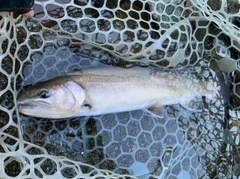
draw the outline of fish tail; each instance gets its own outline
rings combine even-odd
[[[217,72],[215,75],[215,80],[213,81],[215,81],[217,85],[216,84],[216,89],[214,89],[215,91],[215,96],[220,99],[223,105],[225,105],[231,102],[232,90],[232,84],[230,79],[226,73],[221,72]]]

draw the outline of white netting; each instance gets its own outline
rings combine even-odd
[[[0,74],[0,178],[152,178],[238,178],[240,174],[239,169],[239,116],[238,112],[240,100],[239,81],[240,75],[238,67],[239,57],[240,3],[236,1],[212,0],[207,1],[185,0],[57,0],[35,0],[35,18],[14,17],[11,13],[1,13],[0,30],[1,49]],[[172,68],[193,72],[202,77],[208,78],[211,71],[223,74],[224,80],[232,86],[228,92],[232,95],[227,104],[223,106],[220,99],[205,103],[204,111],[200,113],[186,110],[179,105],[164,106],[164,118],[153,117],[141,110],[122,113],[90,117],[81,117],[63,120],[36,119],[18,114],[16,98],[22,86],[51,78],[79,69],[102,65],[103,64],[128,67],[135,64],[155,66],[159,68]]]

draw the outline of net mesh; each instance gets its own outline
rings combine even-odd
[[[239,24],[240,16],[239,12],[240,4],[238,0],[207,0],[110,0],[36,0],[34,5],[35,13],[34,18],[15,17],[10,13],[1,12],[0,25],[1,54],[0,59],[0,136],[0,178],[7,178],[122,178],[185,178],[239,178],[239,151],[240,136],[239,129],[240,75],[238,66],[239,60]],[[186,110],[180,105],[173,105],[165,106],[163,118],[154,117],[141,110],[107,115],[59,120],[38,119],[21,115],[17,111],[17,96],[22,86],[45,80],[80,69],[99,66],[104,64],[127,67],[137,64],[153,66],[160,68],[172,68],[194,72],[207,78],[211,71],[215,73],[221,73],[225,82],[232,85],[228,92],[232,96],[226,105],[222,104],[220,97],[212,101],[205,103],[204,111],[200,113]]]

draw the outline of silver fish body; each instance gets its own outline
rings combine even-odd
[[[102,114],[113,113],[136,110],[139,109],[147,109],[151,108],[155,111],[161,106],[180,103],[198,96],[214,97],[216,90],[211,80],[203,81],[191,75],[185,75],[175,72],[159,71],[147,68],[136,67],[129,69],[125,69],[117,67],[106,67],[102,68],[97,68],[89,69],[63,76],[44,82],[33,85],[23,92],[18,99],[18,106],[19,112],[31,116],[46,118],[63,118],[81,116],[101,115]]]

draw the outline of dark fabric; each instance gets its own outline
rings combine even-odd
[[[0,11],[6,11],[15,12],[21,14],[25,13],[30,11],[31,8],[34,4],[34,0],[0,0]]]

